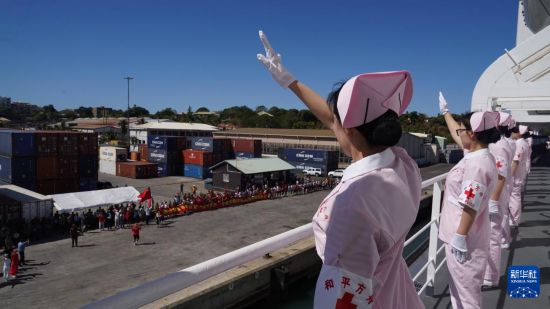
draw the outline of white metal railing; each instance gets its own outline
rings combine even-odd
[[[239,249],[195,265],[180,271],[194,274],[194,281],[190,285],[197,283],[207,278],[232,268],[250,261],[255,258],[260,257],[268,253],[285,247],[300,240],[313,235],[312,230],[311,223],[305,225]],[[430,236],[427,263],[423,265],[419,272],[414,276],[413,280],[418,279],[423,272],[427,271],[427,277],[426,282],[417,294],[420,294],[429,286],[433,287],[435,275],[444,263],[444,258],[436,268],[437,256],[444,247],[437,248],[438,240],[438,231],[443,183],[448,173],[446,173],[422,182],[421,190],[433,185],[433,192],[431,220],[423,227],[405,242],[405,246],[409,245],[430,227]]]
[[[437,249],[438,242],[439,224],[441,205],[441,200],[443,188],[443,182],[447,176],[448,172],[430,179],[422,182],[422,190],[433,185],[432,197],[431,220],[411,237],[405,241],[405,246],[409,245],[430,227],[430,234],[428,252],[428,260],[413,277],[413,281],[415,281],[426,271],[426,281],[422,286],[417,293],[420,295],[429,287],[434,288],[435,276],[442,266],[446,258],[444,257],[438,265],[437,262],[437,257],[444,248],[444,244]]]

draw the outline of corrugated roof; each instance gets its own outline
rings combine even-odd
[[[279,158],[253,158],[249,159],[227,160],[221,162],[211,167],[212,170],[222,164],[227,163],[245,174],[252,174],[277,171],[292,170],[296,168],[294,166]]]
[[[258,134],[265,135],[288,136],[310,136],[331,137],[335,137],[334,133],[330,130],[326,129],[289,129],[267,128],[240,128],[233,130],[229,130],[216,132],[217,135],[230,134]]]
[[[16,201],[21,202],[33,202],[38,200],[43,201],[47,200],[51,200],[51,198],[30,190],[14,185],[0,185],[0,195],[4,196]]]
[[[151,122],[152,123],[147,123],[139,125],[135,125],[131,126],[131,129],[136,130],[154,129],[159,130],[180,130],[201,131],[215,131],[219,130],[215,127],[207,124],[197,123],[168,122],[163,122],[159,123]]]

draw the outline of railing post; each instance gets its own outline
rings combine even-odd
[[[428,251],[428,261],[430,261],[427,270],[427,276],[426,280],[427,286],[425,294],[429,296],[433,296],[434,292],[435,275],[437,264],[437,250],[438,240],[439,224],[439,220],[438,220],[431,223],[430,232],[429,246]],[[442,181],[436,181],[433,186],[432,203],[432,207],[431,220],[437,219],[440,214],[441,203],[442,189]]]

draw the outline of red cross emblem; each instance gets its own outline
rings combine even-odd
[[[354,296],[353,294],[347,292],[346,291],[342,297],[343,298],[338,299],[336,303],[335,309],[356,309],[357,307],[358,306],[354,304],[353,305],[352,300]]]
[[[496,162],[496,167],[499,169],[503,166],[501,162],[499,161]]]
[[[470,187],[468,190],[464,191],[464,195],[465,194],[467,199],[470,199],[475,197],[474,191],[473,188]]]

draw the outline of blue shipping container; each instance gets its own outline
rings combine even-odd
[[[200,165],[188,164],[184,164],[183,172],[184,176],[189,177],[203,179],[212,177],[212,173],[208,167],[204,167]]]
[[[80,177],[92,177],[97,176],[98,172],[98,156],[96,155],[81,155],[79,158],[79,173]]]
[[[158,136],[148,136],[148,147],[151,149],[161,149],[169,151],[177,151],[181,150],[185,148],[185,137]]]
[[[230,139],[216,139],[208,137],[196,137],[192,139],[191,148],[194,150],[199,150],[218,153],[222,152],[226,152],[230,151],[232,147]]]
[[[0,156],[0,179],[4,180],[10,183],[14,183],[19,182],[23,183],[30,182],[34,182],[36,174],[36,162],[35,158],[20,158]]]
[[[299,170],[302,171],[306,169],[313,168],[320,168],[323,174],[324,174],[328,173],[326,164],[320,164],[314,163],[302,162],[288,161],[288,163],[294,166]]]
[[[159,177],[176,176],[180,176],[182,175],[181,164],[177,164],[172,163],[172,164],[161,163],[157,163],[157,167],[158,175]]]
[[[181,152],[167,152],[166,150],[160,149],[153,149],[149,148],[147,161],[155,163],[180,163],[181,165],[182,160],[182,156]]]
[[[333,155],[337,152],[334,151],[322,150],[304,149],[284,148],[279,153],[279,157],[285,161],[302,162],[307,162],[311,163],[324,164],[331,160],[332,156],[337,159],[337,156]]]
[[[235,152],[235,157],[238,158],[256,158],[255,154],[251,152]]]
[[[26,132],[6,130],[0,130],[0,155],[19,157],[28,156],[35,156],[35,141],[33,132]]]

